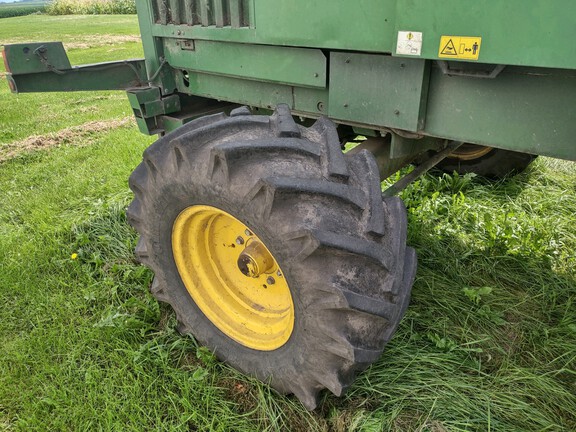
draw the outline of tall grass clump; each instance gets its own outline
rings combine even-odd
[[[63,15],[86,14],[98,15],[101,14],[136,14],[136,7],[135,0],[53,0],[47,8],[47,12],[51,15]]]

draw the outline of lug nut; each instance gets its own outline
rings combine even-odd
[[[244,244],[244,239],[240,236],[238,236],[236,240],[236,244],[240,245]]]
[[[269,285],[273,285],[275,283],[275,279],[271,276],[269,276],[266,281]]]
[[[280,270],[277,271],[277,276],[280,277],[282,277],[282,274]]]
[[[247,228],[245,231],[245,235],[250,236],[252,236],[251,230],[250,232]]]

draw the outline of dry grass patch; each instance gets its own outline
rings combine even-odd
[[[123,43],[128,43],[133,42],[138,43],[142,42],[140,36],[134,35],[102,35],[100,38],[100,35],[97,39],[91,38],[81,38],[73,42],[68,42],[64,43],[65,49],[86,49],[105,46],[112,46]]]
[[[71,40],[68,42],[63,42],[66,49],[87,49],[108,46],[113,46],[124,43],[140,43],[142,38],[138,35],[120,35],[106,34],[100,35],[96,38],[91,35],[82,36],[66,34],[67,35],[61,35],[58,40]],[[0,45],[4,45],[29,42],[32,38],[29,36],[24,37],[13,37],[3,41]]]
[[[13,142],[0,147],[0,162],[6,161],[24,153],[39,150],[47,149],[65,144],[73,144],[79,146],[84,146],[92,144],[97,137],[94,135],[114,129],[135,125],[134,121],[132,117],[125,117],[127,118],[104,121],[91,121],[78,126],[67,128],[54,133],[42,135],[34,135],[22,140]]]

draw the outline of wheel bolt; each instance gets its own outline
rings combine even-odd
[[[277,271],[277,276],[282,277],[282,274],[280,270]]]
[[[245,231],[245,235],[250,236],[252,236],[252,232],[247,229]]]
[[[269,276],[266,281],[269,285],[273,285],[275,283],[275,279],[271,276]]]
[[[240,245],[244,244],[244,239],[240,236],[238,236],[236,240],[236,244]]]

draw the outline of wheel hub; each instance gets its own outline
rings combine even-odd
[[[294,307],[289,287],[276,260],[263,241],[250,229],[232,215],[215,207],[199,205],[189,207],[180,213],[174,222],[172,234],[172,251],[179,274],[189,294],[206,317],[220,330],[229,337],[247,347],[258,350],[269,351],[279,348],[289,340],[294,324]],[[278,277],[272,278],[272,273]]]
[[[273,271],[274,263],[274,259],[264,245],[258,241],[256,240],[250,242],[240,255],[237,262],[239,270],[246,276],[254,278],[258,278],[262,273],[270,273]]]

